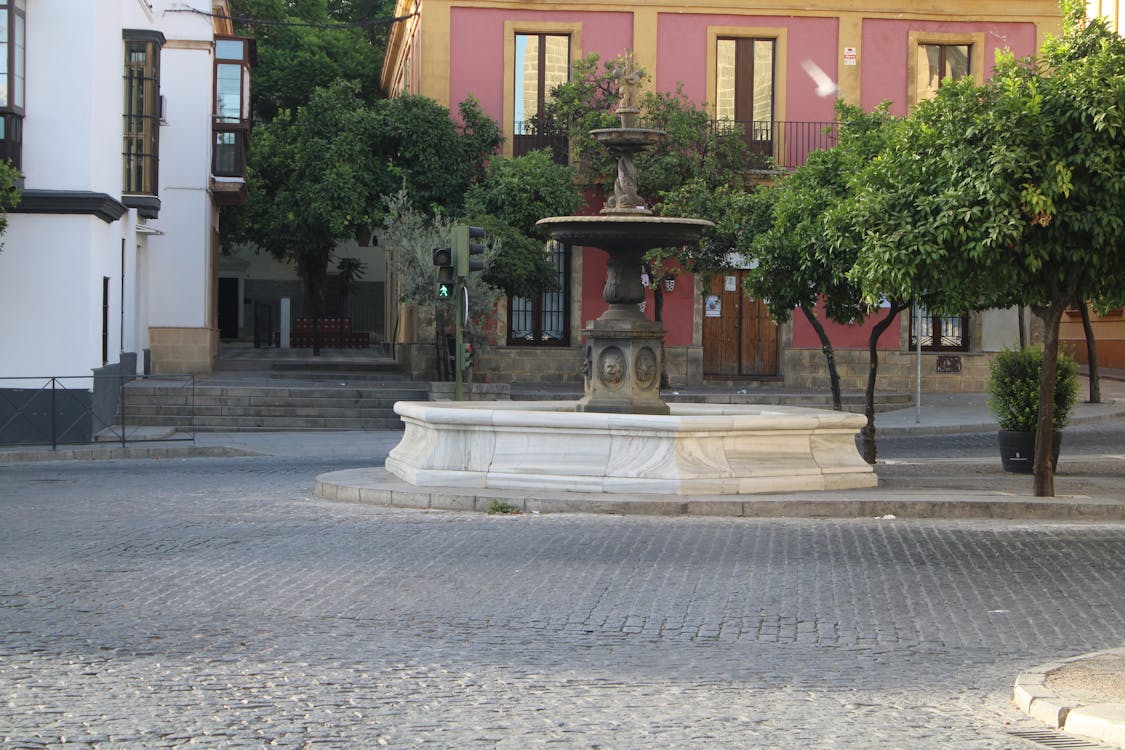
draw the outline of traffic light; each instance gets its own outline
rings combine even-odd
[[[472,260],[471,256],[484,254],[484,245],[472,241],[482,239],[485,235],[484,229],[480,227],[458,225],[453,227],[453,250],[455,271],[458,277],[467,277],[470,272],[484,270],[484,260]]]
[[[436,248],[432,250],[433,263],[437,270],[437,281],[436,294],[439,299],[450,299],[453,295],[454,286],[452,254],[451,248]]]
[[[465,370],[471,369],[473,365],[473,347],[471,343],[465,342],[463,346],[462,368]]]

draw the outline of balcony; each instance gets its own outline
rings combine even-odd
[[[513,138],[513,156],[523,156],[536,150],[549,149],[555,163],[565,165],[569,163],[569,141],[566,127],[557,123],[553,120],[543,117],[515,123]]]
[[[712,120],[712,127],[719,137],[741,139],[751,154],[751,168],[756,171],[791,171],[804,164],[810,152],[829,149],[836,145],[838,124],[834,122],[800,121],[748,121]],[[517,123],[513,137],[513,156],[522,156],[535,150],[549,149],[556,164],[567,164],[569,155],[568,138],[566,128],[544,117]]]
[[[719,137],[740,138],[752,154],[752,169],[766,171],[791,171],[804,164],[810,152],[829,149],[836,145],[838,124],[834,122],[790,121],[744,121],[718,120],[711,123]]]

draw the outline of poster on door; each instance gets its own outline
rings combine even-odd
[[[707,295],[705,302],[705,317],[721,317],[721,300],[719,295]]]

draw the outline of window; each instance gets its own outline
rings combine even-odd
[[[532,300],[516,297],[509,300],[509,327],[508,344],[513,345],[544,346],[569,344],[569,249],[561,243],[551,241],[548,246],[551,261],[555,268],[556,288],[542,293],[539,298]]]
[[[917,48],[916,81],[917,100],[933,97],[945,78],[958,79],[972,74],[971,65],[971,44],[919,44]]]
[[[969,345],[968,327],[969,319],[967,315],[953,316],[944,316],[933,314],[924,307],[919,307],[911,310],[910,349],[915,349],[918,344],[917,336],[921,335],[921,350],[926,351],[968,351]]]
[[[550,148],[557,162],[561,159],[565,164],[567,154],[565,133],[558,132],[547,119],[545,112],[553,88],[569,80],[571,38],[566,34],[534,33],[516,33],[515,40],[514,88],[513,153],[516,157],[541,148]]]
[[[158,190],[158,152],[161,109],[159,81],[159,53],[164,40],[159,33],[125,30],[124,95],[123,193],[155,197]]]
[[[764,158],[773,157],[775,117],[775,75],[776,43],[774,39],[752,38],[728,38],[720,37],[716,40],[715,61],[715,115],[717,120],[737,123],[741,128],[748,146],[752,152]]]
[[[214,134],[212,172],[215,176],[234,177],[245,177],[246,154],[249,138],[250,116],[250,70],[253,51],[253,41],[242,37],[217,36],[215,40],[215,55],[214,88],[215,94],[213,130]]]
[[[0,159],[5,159],[18,169],[22,168],[22,120],[24,115],[26,79],[26,46],[26,0],[0,0]]]
[[[980,85],[984,80],[984,64],[985,36],[983,32],[957,33],[909,31],[908,35],[907,74],[907,100],[911,106],[934,95],[944,80],[970,76]]]

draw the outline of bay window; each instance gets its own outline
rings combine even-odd
[[[0,159],[5,159],[18,169],[22,168],[22,122],[24,114],[26,81],[26,0],[0,0]]]

